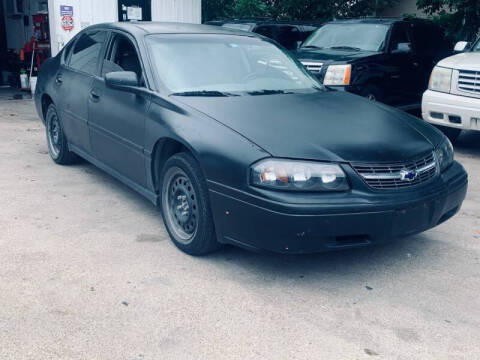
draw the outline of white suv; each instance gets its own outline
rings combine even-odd
[[[441,60],[433,70],[430,79],[428,90],[423,94],[422,105],[422,115],[424,120],[436,125],[454,142],[462,130],[480,130],[480,39],[469,49],[470,50]],[[466,42],[458,42],[455,47],[455,51],[465,51],[470,45]]]

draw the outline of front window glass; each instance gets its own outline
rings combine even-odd
[[[325,49],[342,49],[349,50],[380,51],[383,47],[385,43],[385,39],[389,28],[387,25],[377,24],[358,23],[356,24],[326,24],[319,29],[310,37],[306,41],[302,47],[313,47]]]
[[[254,37],[221,35],[151,35],[146,38],[158,79],[173,93],[188,92],[213,91],[233,93],[247,93],[266,94],[275,91],[279,92],[294,91],[318,91],[322,86],[298,63],[272,43]]]

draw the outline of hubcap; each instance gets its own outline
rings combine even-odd
[[[177,167],[173,167],[166,172],[162,194],[163,209],[165,213],[165,218],[171,230],[179,242],[186,244],[190,243],[195,235],[198,227],[199,213],[196,194],[189,178],[184,171]]]
[[[373,94],[368,94],[366,97],[367,99],[371,101],[375,101],[376,99],[375,95]]]
[[[47,124],[47,135],[49,148],[51,153],[54,158],[58,157],[60,150],[60,137],[61,131],[58,118],[56,115],[52,115],[49,120]]]

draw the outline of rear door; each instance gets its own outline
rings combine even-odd
[[[105,74],[117,71],[132,71],[137,73],[142,85],[146,87],[143,66],[138,55],[137,47],[134,39],[125,33],[117,32],[112,32],[106,52],[102,62],[100,74],[93,79],[88,100],[88,110],[91,145],[95,157],[124,177],[143,187],[146,187],[146,174],[144,148],[145,142],[145,116],[150,103],[150,97],[146,95],[139,95],[128,92],[116,90],[107,87],[105,83]]]
[[[103,30],[82,33],[75,42],[66,62],[56,76],[55,83],[58,90],[61,94],[59,107],[60,115],[66,136],[69,142],[87,153],[91,153],[88,124],[88,98],[90,89],[94,75],[98,69],[100,56],[106,41],[107,32]]]

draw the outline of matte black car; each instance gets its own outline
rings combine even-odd
[[[369,245],[417,233],[435,226],[453,216],[460,208],[467,190],[467,175],[462,166],[454,161],[451,144],[442,133],[427,123],[397,110],[346,92],[332,91],[324,87],[295,60],[271,41],[256,34],[200,25],[150,23],[94,25],[82,31],[55,57],[41,67],[35,97],[37,111],[45,123],[48,147],[52,159],[59,164],[70,164],[79,155],[131,187],[161,208],[166,227],[174,243],[188,254],[202,254],[215,250],[222,244],[234,244],[248,248],[291,253],[313,252]]]
[[[262,19],[243,19],[241,20],[227,20],[206,22],[205,24],[209,25],[222,26],[231,29],[253,32],[260,34],[274,40],[289,50],[296,50],[300,44],[304,42],[321,24],[320,22],[297,21],[278,21]]]
[[[327,23],[310,36],[297,51],[296,55],[304,65],[326,85],[399,107],[405,110],[419,108],[422,94],[427,88],[429,77],[434,66],[438,61],[452,53],[452,44],[446,40],[442,29],[430,21],[418,19],[377,18],[340,20]]]

